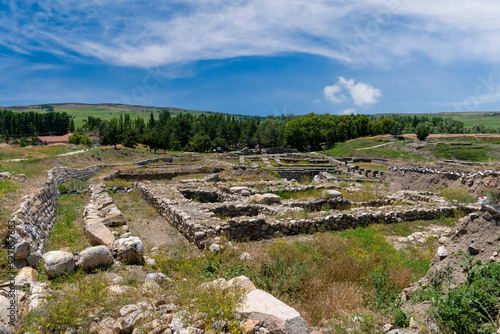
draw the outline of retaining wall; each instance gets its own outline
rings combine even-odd
[[[438,219],[442,216],[448,217],[454,215],[456,210],[460,209],[465,213],[476,211],[476,207],[467,207],[445,206],[438,208],[403,209],[392,211],[378,212],[374,211],[362,213],[340,213],[330,216],[312,219],[275,219],[271,216],[254,218],[243,216],[236,217],[225,221],[203,213],[208,210],[201,203],[197,208],[192,202],[189,208],[192,212],[186,211],[187,205],[178,200],[167,199],[168,194],[162,193],[153,186],[139,183],[137,187],[145,199],[173,226],[179,230],[181,234],[201,248],[209,246],[213,237],[217,235],[225,236],[235,240],[258,240],[287,235],[295,235],[301,233],[313,233],[323,230],[338,230],[363,226],[375,223],[392,223],[406,221]],[[227,216],[232,216],[233,211],[237,213],[236,207],[222,205],[218,213]],[[262,212],[262,208],[255,206],[242,206],[242,210],[250,211],[248,215],[255,215]],[[339,200],[339,205],[344,202]]]
[[[160,161],[169,158],[156,158],[137,162],[124,164],[102,165],[96,165],[80,169],[64,167],[55,167],[48,171],[48,178],[44,185],[44,187],[29,195],[25,196],[17,211],[14,212],[9,224],[13,224],[15,228],[8,236],[9,240],[8,244],[13,246],[13,265],[19,268],[27,266],[37,266],[45,249],[45,246],[49,239],[50,233],[56,221],[57,215],[57,204],[59,195],[58,186],[71,180],[82,179],[87,179],[103,168],[132,164],[144,165],[148,163]]]

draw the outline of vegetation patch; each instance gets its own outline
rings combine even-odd
[[[447,145],[441,144],[442,145],[433,146],[428,148],[437,158],[444,159],[455,159],[465,161],[470,161],[477,162],[488,161],[489,157],[487,153],[490,149],[486,147],[481,148],[459,147],[452,147]]]
[[[59,198],[57,210],[57,220],[51,232],[47,249],[47,251],[58,250],[64,247],[68,247],[71,252],[77,252],[82,250],[89,246],[86,238],[84,232],[83,224],[81,220],[82,213],[88,201],[88,196],[84,194],[76,194],[61,195]]]

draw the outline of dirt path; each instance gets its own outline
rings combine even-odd
[[[374,146],[364,148],[356,149],[357,151],[362,150],[366,150],[379,147],[385,146],[391,144],[395,143],[393,142],[389,142],[387,143],[386,143]]]
[[[137,190],[127,193],[112,193],[110,194],[117,206],[125,216],[128,225],[132,234],[140,237],[148,250],[154,247],[163,247],[167,248],[180,245],[190,246],[186,238],[184,237],[161,216],[142,198]]]
[[[74,155],[86,152],[87,150],[81,150],[77,151],[65,153],[59,154],[55,156],[65,156]],[[16,159],[2,160],[2,162],[18,162],[22,161],[29,160],[28,158],[20,158]]]

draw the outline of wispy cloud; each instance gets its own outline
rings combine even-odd
[[[321,0],[312,1],[306,0],[199,0],[156,2],[121,0],[62,1],[48,0],[40,3],[33,0],[21,2],[11,0],[6,2],[10,9],[0,13],[0,44],[18,53],[49,52],[63,58],[82,57],[96,58],[108,63],[145,68],[208,59],[222,59],[243,56],[266,56],[292,52],[303,52],[331,58],[347,64],[363,64],[385,66],[410,59],[413,54],[423,54],[441,61],[453,59],[472,59],[497,62],[500,46],[497,42],[500,25],[498,18],[498,4],[489,0],[463,0],[458,7],[455,0],[423,0],[416,2],[401,0],[383,2],[376,0],[335,1]]]

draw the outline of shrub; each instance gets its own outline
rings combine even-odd
[[[489,262],[484,264],[479,261],[472,265],[469,257],[469,264],[463,269],[468,275],[466,282],[450,290],[448,294],[435,302],[435,317],[443,332],[448,333],[494,333],[499,324],[497,324],[500,305],[500,264],[496,262]]]
[[[416,128],[416,134],[418,139],[422,141],[423,141],[429,136],[430,132],[430,128],[429,123],[425,122],[423,123],[419,123]]]

